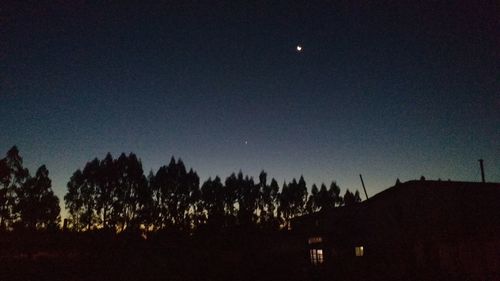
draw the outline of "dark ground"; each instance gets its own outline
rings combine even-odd
[[[154,281],[158,280],[215,281],[255,281],[336,280],[350,281],[355,280],[403,280],[407,281],[426,280],[477,280],[455,276],[443,275],[438,272],[408,272],[398,277],[391,271],[384,271],[378,276],[364,276],[356,269],[347,275],[333,277],[309,265],[307,246],[303,237],[294,232],[278,231],[245,230],[241,229],[230,232],[204,233],[189,236],[177,233],[159,233],[149,236],[146,240],[137,235],[127,234],[115,235],[111,233],[99,232],[87,233],[53,232],[31,233],[21,232],[0,233],[0,281],[56,280],[73,281],[134,280]]]
[[[231,280],[302,280],[306,279],[307,261],[304,257],[301,239],[288,233],[280,232],[268,233],[260,232],[236,231],[231,233],[223,233],[188,236],[164,233],[152,235],[145,240],[136,235],[115,235],[103,233],[11,233],[0,235],[0,280],[86,280]]]

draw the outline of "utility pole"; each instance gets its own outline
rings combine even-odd
[[[482,183],[485,183],[484,166],[483,163],[483,159],[479,159],[480,167],[481,173]]]
[[[360,175],[359,174],[361,181],[364,192],[367,200],[368,200],[368,197],[364,182],[361,174]]]

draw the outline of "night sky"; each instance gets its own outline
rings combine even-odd
[[[167,4],[126,4],[122,1],[56,1],[50,6],[33,1],[29,4],[10,2],[0,4],[0,151],[3,156],[12,145],[17,145],[31,174],[42,164],[47,164],[56,193],[62,201],[70,175],[94,157],[103,158],[108,151],[117,157],[121,152],[134,152],[141,158],[146,173],[168,163],[171,156],[179,157],[198,172],[202,180],[218,175],[224,178],[235,170],[256,177],[263,168],[280,182],[304,175],[308,185],[336,180],[343,191],[361,189],[359,174],[363,175],[370,196],[392,185],[398,177],[403,181],[420,178],[480,181],[479,158],[485,159],[486,180],[500,182],[500,3],[480,1],[415,4],[375,1],[371,4],[354,1],[323,2],[305,1],[264,1],[246,5],[211,1],[180,1]],[[297,53],[297,44],[304,48]]]

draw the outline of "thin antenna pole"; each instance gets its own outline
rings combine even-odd
[[[482,182],[485,183],[484,166],[483,163],[483,159],[479,159],[480,167],[481,172]]]
[[[368,200],[368,196],[365,186],[363,179],[361,174],[359,175],[361,180],[361,181],[364,192],[367,200]]]

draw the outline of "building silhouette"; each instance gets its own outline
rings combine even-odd
[[[423,179],[399,183],[361,203],[296,218],[292,222],[293,231],[302,236],[304,245],[303,258],[308,260],[308,272],[311,279],[360,280],[500,280],[500,183],[485,183],[442,181],[429,181]]]

